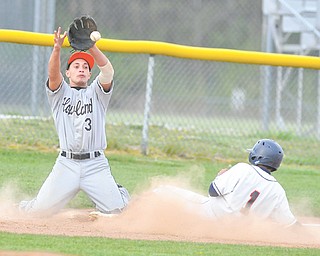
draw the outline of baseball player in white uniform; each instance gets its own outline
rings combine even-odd
[[[211,183],[208,192],[209,196],[204,196],[185,189],[171,186],[162,186],[155,189],[154,191],[159,194],[165,193],[168,195],[175,196],[184,201],[189,209],[204,217],[218,219],[227,216],[242,216],[251,214],[262,219],[268,219],[285,226],[291,226],[297,222],[289,207],[288,201],[284,189],[271,174],[279,168],[283,158],[283,151],[280,145],[274,141],[269,139],[262,139],[257,142],[252,149],[249,150],[249,160],[250,164],[244,163],[239,163],[228,169],[224,169],[220,171],[215,179]]]
[[[40,215],[52,215],[60,210],[81,190],[87,194],[99,212],[109,214],[121,212],[128,203],[129,199],[129,193],[125,188],[117,184],[111,172],[108,160],[103,153],[106,147],[105,122],[106,113],[113,88],[113,77],[114,71],[112,65],[106,56],[94,45],[89,50],[90,54],[85,52],[76,52],[69,57],[66,73],[69,85],[64,79],[61,73],[60,52],[63,43],[66,37],[66,31],[62,35],[60,26],[54,33],[54,45],[48,67],[48,80],[46,84],[47,95],[52,110],[61,150],[54,166],[35,198],[29,201],[22,201],[19,205],[19,210]],[[95,61],[100,70],[99,74],[90,85],[87,84]]]

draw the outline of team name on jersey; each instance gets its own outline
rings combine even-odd
[[[71,98],[64,97],[62,105],[63,107],[63,112],[64,112],[69,115],[71,115],[76,114],[77,116],[84,115],[88,113],[92,113],[93,109],[92,104],[92,98],[90,98],[89,103],[85,103],[80,100],[77,101],[76,104],[73,105],[69,102],[71,102]]]

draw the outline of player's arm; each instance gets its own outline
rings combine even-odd
[[[49,81],[48,86],[50,90],[54,91],[58,89],[63,79],[63,77],[61,73],[61,69],[60,53],[62,45],[66,36],[66,31],[61,37],[61,27],[59,27],[57,31],[54,31],[54,46],[49,60],[48,69],[48,73]]]
[[[277,222],[282,224],[286,227],[294,226],[294,225],[298,226],[299,224],[297,221],[296,217],[294,215],[291,211],[288,200],[286,196],[285,190],[281,188],[281,190],[278,189],[277,192],[278,193],[277,197],[279,201],[278,200],[277,206],[273,212],[271,214],[271,218]]]
[[[222,169],[211,183],[208,192],[209,196],[214,197],[223,196],[233,192],[235,188],[238,184],[240,180],[245,178],[245,172],[241,171],[240,170],[244,168],[245,169],[247,164],[241,163],[239,163],[227,169]]]
[[[209,196],[213,197],[217,197],[221,195],[216,191],[219,189],[215,188],[214,183],[215,182],[211,182],[210,186],[209,187],[209,191],[208,189]]]
[[[209,188],[208,192],[209,196],[213,197],[217,197],[221,195],[221,191],[220,193],[219,190],[217,186],[216,186],[214,181],[212,181],[209,187]],[[224,168],[222,169],[218,172],[217,176],[221,175],[230,169],[228,168]]]
[[[112,84],[114,72],[113,66],[112,65],[108,58],[102,53],[98,47],[94,44],[89,50],[89,51],[94,58],[100,71],[98,78],[101,85],[106,92],[110,91]]]

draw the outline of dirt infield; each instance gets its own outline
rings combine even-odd
[[[154,215],[150,216],[142,215],[132,216],[129,211],[118,216],[110,218],[100,217],[93,221],[89,216],[90,210],[76,210],[68,209],[50,218],[44,218],[40,219],[15,217],[5,218],[2,217],[0,221],[1,231],[23,234],[40,234],[49,235],[103,237],[124,239],[153,240],[162,240],[185,241],[213,243],[246,244],[257,245],[269,245],[291,247],[301,247],[320,248],[320,227],[307,226],[294,231],[286,230],[269,223],[252,223],[250,224],[246,221],[240,222],[218,223],[214,223],[203,220],[190,219],[191,215],[187,216],[179,216],[175,214],[166,214],[159,216]],[[310,218],[303,218],[304,222],[320,223],[320,219]]]
[[[293,231],[289,229],[282,228],[272,223],[250,219],[240,219],[227,220],[216,222],[206,219],[200,219],[191,212],[186,210],[182,204],[169,198],[166,200],[158,200],[151,192],[145,192],[140,195],[132,198],[130,206],[121,214],[110,218],[102,217],[94,220],[88,216],[92,209],[66,209],[62,211],[54,216],[47,218],[37,218],[23,215],[14,208],[8,206],[8,204],[1,204],[2,206],[0,217],[0,231],[23,234],[39,234],[69,236],[79,236],[102,237],[125,239],[164,240],[201,242],[212,243],[247,244],[256,245],[269,245],[291,247],[301,247],[320,248],[320,218],[298,218],[303,223],[318,224],[311,226],[304,226]]]

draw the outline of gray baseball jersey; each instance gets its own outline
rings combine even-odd
[[[112,93],[112,89],[109,93],[104,92],[95,79],[92,84],[85,89],[78,89],[71,88],[64,80],[61,86],[57,91],[53,92],[47,88],[49,103],[51,106],[56,127],[58,133],[61,150],[80,153],[81,152],[91,152],[97,150],[102,150],[106,148],[105,121],[106,112]]]
[[[105,92],[98,82],[97,77],[86,89],[79,89],[71,88],[64,80],[58,89],[53,92],[46,85],[48,97],[59,138],[61,151],[51,172],[41,188],[36,198],[29,201],[22,201],[19,207],[27,212],[44,214],[46,215],[55,213],[65,206],[80,190],[83,190],[91,199],[99,211],[107,213],[120,210],[126,206],[129,200],[129,196],[125,188],[119,187],[112,176],[108,160],[104,155],[103,151],[106,147],[105,122],[106,113],[112,92],[112,88],[109,92]],[[72,158],[81,155],[87,156],[84,158]]]

